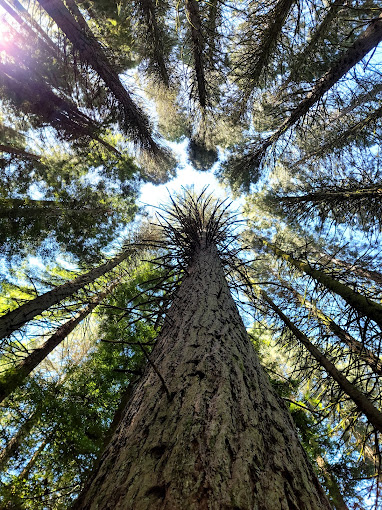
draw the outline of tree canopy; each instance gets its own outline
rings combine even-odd
[[[3,508],[68,508],[80,491],[107,437],[107,429],[117,427],[119,412],[140,377],[176,289],[190,262],[185,247],[190,241],[186,218],[179,220],[178,197],[172,197],[173,217],[185,227],[164,244],[158,236],[158,227],[145,222],[138,200],[142,183],[167,184],[180,168],[172,144],[187,140],[187,159],[198,171],[214,171],[230,196],[243,199],[237,234],[226,228],[236,244],[225,253],[227,278],[253,342],[273,384],[290,409],[305,448],[335,508],[369,508],[380,505],[382,408],[380,378],[382,372],[381,215],[382,179],[380,162],[382,99],[381,59],[382,15],[380,4],[372,0],[268,0],[264,1],[234,0],[138,0],[115,2],[105,0],[0,0],[0,266],[4,270],[1,285],[0,395],[3,400],[0,419],[0,463],[4,471],[0,495]],[[171,221],[159,207],[154,222],[173,233]],[[194,203],[209,193],[195,190]],[[225,218],[226,203],[215,213]],[[173,265],[180,253],[182,263]]]

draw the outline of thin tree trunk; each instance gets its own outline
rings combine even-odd
[[[258,84],[261,75],[265,68],[269,63],[269,58],[281,34],[284,23],[291,9],[296,0],[278,0],[273,8],[267,18],[269,22],[262,34],[260,42],[253,41],[254,49],[251,56],[246,56],[244,63],[246,83],[249,88],[246,98]],[[241,67],[242,62],[239,62],[239,66]]]
[[[138,106],[134,102],[122,84],[117,73],[108,60],[101,46],[92,33],[85,20],[81,15],[78,22],[73,16],[61,0],[37,0],[40,4],[68,38],[79,53],[82,59],[90,65],[102,79],[120,104],[123,114],[123,126],[126,132],[132,136],[135,141],[139,140],[141,146],[157,154],[160,151],[158,146],[152,137],[149,122],[147,118]]]
[[[25,27],[25,25],[30,25],[35,32],[41,36],[41,38],[50,51],[54,56],[62,55],[60,48],[53,42],[47,34],[33,18],[20,2],[17,0],[10,0],[13,6],[16,10],[22,14],[19,15],[18,13],[14,14],[7,9],[17,21]]]
[[[291,291],[298,302],[300,303],[308,310],[324,325],[333,333],[338,337],[340,341],[347,345],[352,352],[359,356],[359,358],[367,364],[376,375],[382,376],[382,361],[374,352],[369,349],[361,342],[357,340],[340,326],[332,319],[328,316],[315,305],[307,300],[286,282],[282,281],[283,285]]]
[[[280,309],[263,290],[259,290],[262,298],[278,316],[284,323],[297,339],[325,370],[338,385],[345,394],[349,396],[359,409],[376,429],[382,432],[382,412],[378,410],[366,396],[359,390],[336,368],[334,364],[323,355],[310,341],[307,336],[296,327]]]
[[[382,328],[382,305],[351,289],[351,288],[336,280],[322,271],[314,269],[306,262],[294,258],[290,255],[273,244],[262,238],[259,238],[264,245],[269,249],[278,257],[289,263],[304,273],[310,276],[329,290],[333,291],[338,295],[348,304],[360,313],[361,315],[369,318],[375,322]]]
[[[250,509],[274,510],[284,508],[299,510],[331,509],[300,444],[290,416],[280,398],[276,395],[259,363],[229,291],[215,246],[196,248],[193,260],[168,312],[165,323],[150,357],[150,362],[127,407],[124,416],[87,487],[74,506],[75,509],[151,510]]]
[[[159,73],[157,73],[165,87],[169,87],[170,82],[169,75],[163,53],[163,41],[157,19],[153,0],[138,0],[137,5],[145,19],[148,30],[148,38],[152,47],[153,57],[153,61]]]
[[[338,137],[331,141],[323,144],[316,150],[307,154],[294,163],[290,168],[295,168],[299,167],[307,161],[315,157],[324,155],[328,151],[334,147],[347,140],[353,135],[357,135],[359,133],[372,122],[378,119],[382,116],[382,107],[375,110],[355,124],[351,126],[347,129],[341,133],[340,133]]]
[[[309,192],[303,195],[289,196],[282,196],[278,197],[282,203],[287,205],[291,204],[311,202],[312,203],[329,203],[332,201],[348,203],[350,201],[359,201],[363,199],[382,199],[382,188],[379,186],[371,186],[357,189],[349,189],[338,187],[337,191],[327,190],[320,190]]]
[[[365,278],[371,280],[380,285],[382,284],[382,273],[375,270],[371,270],[363,267],[359,265],[350,263],[329,255],[323,252],[318,252],[317,254],[320,258],[319,262],[323,261],[325,264],[332,263],[340,267],[344,268],[362,278]]]
[[[8,371],[2,373],[0,380],[0,403],[23,383],[26,378],[64,339],[74,330],[76,326],[90,314],[116,286],[119,280],[111,285],[103,292],[98,295],[90,304],[86,306],[71,319],[64,324],[47,340],[38,348],[34,349],[30,354],[15,366]]]
[[[347,73],[351,69],[358,63],[372,50],[379,44],[382,39],[382,13],[379,17],[372,20],[367,28],[345,52],[340,57],[336,62],[317,82],[313,88],[274,133],[263,141],[260,147],[251,154],[251,158],[255,165],[259,165],[267,149],[283,135],[287,130],[308,113],[309,109],[323,97],[325,93]]]
[[[48,439],[44,439],[27,464],[22,471],[19,476],[19,480],[25,480],[28,478],[31,471],[36,463],[37,460],[39,456],[45,448],[48,443]]]
[[[205,48],[205,44],[201,29],[202,31],[199,7],[199,2],[196,0],[185,0],[185,4],[191,37],[193,54],[194,68],[196,76],[198,95],[199,102],[202,108],[207,107],[208,100],[205,73],[204,52]]]
[[[49,308],[66,298],[73,295],[79,290],[91,283],[106,273],[112,270],[131,255],[132,249],[127,249],[114,258],[84,274],[41,295],[25,303],[16,309],[8,313],[0,318],[0,338],[4,338],[23,326],[23,325]]]
[[[0,144],[0,152],[3,152],[18,156],[22,158],[30,159],[39,161],[41,158],[41,156],[30,153],[22,149],[21,149],[14,147],[8,145]]]
[[[40,417],[40,413],[36,411],[30,415],[20,427],[4,448],[0,452],[0,470],[4,471],[10,459],[17,454],[25,437],[28,436],[32,429],[36,424]]]
[[[325,485],[329,492],[329,496],[333,503],[336,510],[350,510],[346,503],[342,495],[342,493],[335,476],[334,476],[330,470],[330,467],[321,456],[318,456],[316,460],[318,465],[320,469],[323,474],[325,481]]]
[[[35,216],[40,217],[44,215],[49,217],[54,216],[62,216],[66,214],[75,215],[98,215],[100,212],[105,213],[113,213],[112,209],[100,205],[99,207],[87,207],[85,202],[77,202],[74,200],[67,204],[52,200],[35,200],[27,198],[23,199],[13,198],[0,198],[0,218],[12,218],[24,216]]]
[[[309,58],[318,42],[324,37],[332,21],[336,19],[340,11],[345,9],[346,0],[335,0],[330,7],[325,17],[316,29],[308,43],[305,47],[296,57],[296,62],[304,64]],[[296,65],[291,71],[290,76],[285,83],[284,82],[280,89],[285,89],[289,83],[298,79],[299,69],[299,65]]]

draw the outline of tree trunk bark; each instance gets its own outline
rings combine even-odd
[[[382,328],[382,305],[357,292],[353,291],[351,288],[336,280],[322,271],[314,269],[308,263],[294,258],[290,255],[273,244],[262,238],[259,238],[264,245],[268,248],[278,257],[286,261],[304,273],[310,276],[325,287],[338,295],[348,304],[360,313],[361,315],[369,318],[375,322]]]
[[[74,505],[74,509],[121,510],[205,510],[252,510],[256,508],[264,510],[329,510],[330,506],[297,437],[291,418],[281,400],[274,392],[258,361],[228,288],[216,249],[211,245],[198,249],[170,308],[164,325],[143,376],[126,408],[124,416],[87,487]]]
[[[38,423],[41,413],[35,410],[25,421],[20,427],[14,435],[0,452],[0,470],[4,471],[10,459],[17,454],[23,441],[29,434],[34,426]]]
[[[316,458],[318,466],[323,474],[325,480],[325,484],[328,490],[330,498],[332,501],[336,510],[350,510],[346,503],[342,495],[341,490],[335,477],[330,470],[330,467],[320,455]]]
[[[25,303],[16,309],[8,313],[0,318],[0,339],[5,337],[23,326],[27,322],[39,315],[50,307],[58,303],[64,299],[75,294],[79,290],[88,284],[92,282],[113,269],[128,257],[133,252],[130,250],[126,250],[114,258],[84,274],[41,295]]]
[[[346,74],[351,69],[358,63],[372,50],[382,41],[382,13],[378,17],[372,20],[367,28],[339,58],[329,70],[318,80],[313,88],[290,114],[290,115],[271,136],[265,139],[261,145],[252,155],[253,161],[260,161],[268,147],[278,140],[282,135],[308,112],[310,108],[322,98],[326,92]]]
[[[86,318],[116,286],[118,282],[115,282],[96,297],[93,302],[86,306],[71,319],[65,323],[47,340],[38,348],[34,349],[30,354],[15,366],[8,371],[3,372],[0,377],[0,403],[20,386],[32,371],[70,334],[80,322]]]
[[[61,0],[37,0],[71,42],[80,55],[82,60],[88,63],[102,79],[110,90],[119,103],[124,114],[124,121],[123,126],[126,132],[141,143],[141,146],[155,153],[160,151],[158,146],[152,137],[149,121],[142,111],[134,102],[122,84],[117,73],[108,60],[101,46],[92,33],[85,20],[81,16],[79,21],[76,20]]]
[[[344,393],[347,394],[374,427],[382,433],[382,412],[374,406],[372,402],[345,377],[326,356],[325,356],[312,344],[307,336],[297,328],[273,301],[269,297],[264,291],[260,290],[260,294],[264,300],[277,315],[294,335],[297,339],[325,370],[330,376],[339,386]]]

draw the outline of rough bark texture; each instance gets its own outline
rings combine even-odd
[[[330,509],[329,505],[300,444],[291,419],[280,398],[275,395],[265,374],[260,366],[228,288],[216,250],[211,246],[198,251],[168,313],[165,324],[151,355],[151,360],[126,409],[125,414],[87,487],[75,505],[74,509],[121,510],[227,509],[297,510]],[[165,382],[166,389],[153,367],[152,362]]]

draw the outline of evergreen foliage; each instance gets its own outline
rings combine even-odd
[[[0,395],[4,396],[0,416],[1,509],[68,509],[82,489],[146,364],[169,306],[191,260],[194,231],[215,237],[214,223],[199,222],[200,209],[226,222],[226,202],[213,209],[213,198],[206,192],[173,197],[170,212],[158,211],[157,221],[168,236],[164,241],[156,226],[141,225],[139,233],[119,259],[114,248],[133,227],[141,182],[166,183],[175,173],[177,163],[167,143],[188,139],[188,158],[196,170],[216,168],[219,179],[230,186],[230,192],[245,197],[245,230],[234,234],[228,222],[217,245],[230,285],[271,382],[289,407],[302,441],[334,508],[377,508],[381,503],[382,464],[381,459],[381,261],[381,103],[380,42],[382,38],[381,5],[373,0],[353,1],[234,0],[130,1],[86,0],[0,0],[0,261],[3,272],[1,292]],[[21,373],[23,364],[84,310],[74,331],[64,333],[57,347],[29,372]],[[63,258],[81,271],[24,269],[31,254],[50,267]]]

